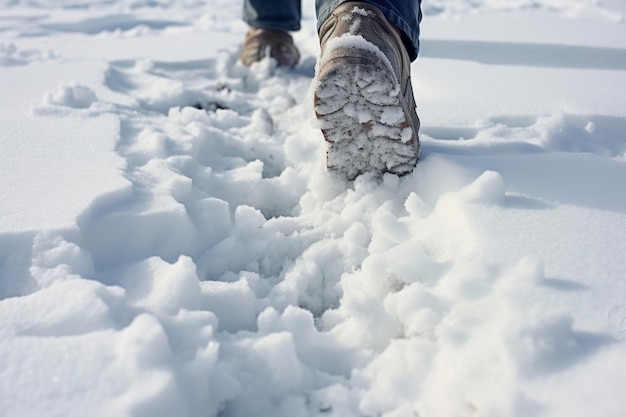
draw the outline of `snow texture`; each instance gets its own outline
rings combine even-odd
[[[294,70],[278,69],[270,59],[246,68],[236,61],[246,27],[240,19],[241,3],[224,0],[3,0],[0,9],[0,409],[1,417],[76,416],[286,417],[323,416],[421,417],[624,416],[626,372],[626,191],[626,5],[621,0],[441,0],[424,2],[421,55],[411,68],[421,122],[422,156],[414,172],[404,177],[363,175],[348,183],[325,172],[325,143],[314,117],[310,91],[318,51],[313,0],[303,1],[303,29],[294,36],[303,58]],[[355,107],[356,118],[369,116]]]

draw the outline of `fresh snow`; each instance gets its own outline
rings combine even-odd
[[[303,29],[294,35],[303,58],[294,70],[277,69],[268,59],[248,69],[236,61],[245,30],[240,2],[187,0],[1,0],[0,19],[0,417],[63,416],[297,417],[302,416],[460,417],[587,416],[622,417],[626,408],[626,128],[626,3],[622,0],[435,0],[423,3],[422,52],[411,68],[421,122],[422,157],[414,173],[404,177],[364,175],[350,184],[325,172],[325,143],[312,114],[311,87],[318,51],[313,0],[303,1]]]

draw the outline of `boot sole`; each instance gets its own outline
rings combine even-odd
[[[321,66],[316,89],[314,95],[314,104],[316,116],[320,122],[320,127],[328,144],[327,157],[327,168],[351,181],[363,173],[374,171],[378,173],[388,172],[399,175],[411,173],[417,162],[419,150],[417,132],[413,122],[414,111],[406,108],[402,102],[404,98],[398,82],[385,64],[376,56],[365,51],[351,51],[349,56],[340,56],[327,61]]]

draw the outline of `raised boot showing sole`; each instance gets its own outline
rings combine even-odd
[[[399,175],[410,173],[417,163],[419,155],[419,141],[418,134],[420,122],[415,110],[415,103],[410,78],[410,59],[396,29],[389,24],[378,8],[363,2],[348,2],[339,6],[320,28],[321,59],[317,68],[314,102],[315,112],[328,145],[327,156],[327,168],[351,181],[363,173],[372,171],[380,173],[389,172]]]

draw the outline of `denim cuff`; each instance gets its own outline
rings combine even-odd
[[[375,0],[365,0],[365,2],[379,8],[389,23],[395,26],[403,32],[402,40],[412,62],[417,58],[420,44],[419,39],[420,32],[419,27],[421,19],[421,0],[409,1]],[[316,0],[317,18],[317,28],[319,32],[321,26],[338,6],[352,0]]]
[[[270,29],[285,31],[296,31],[300,30],[301,9],[300,0],[245,0],[243,7],[243,19],[249,26],[257,28]]]

